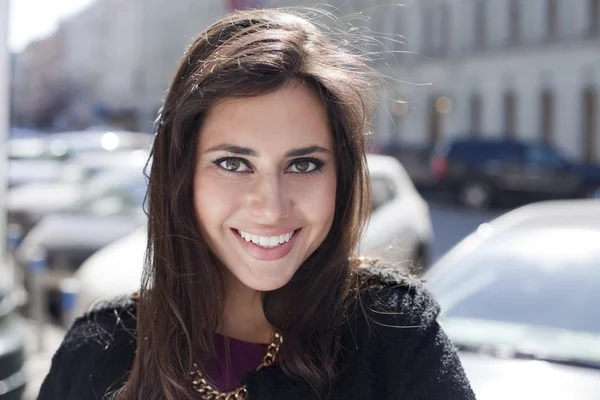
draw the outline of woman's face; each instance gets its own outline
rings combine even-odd
[[[300,83],[295,83],[263,96],[233,100],[219,104],[209,114],[199,135],[197,162],[194,181],[194,200],[195,212],[204,237],[213,253],[220,259],[230,272],[228,276],[255,290],[270,291],[284,286],[292,277],[299,267],[321,244],[329,232],[334,217],[336,184],[336,170],[333,138],[324,105],[313,91]]]

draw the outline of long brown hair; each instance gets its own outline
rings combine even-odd
[[[116,397],[120,399],[181,399],[192,396],[188,375],[194,363],[202,364],[214,351],[213,334],[221,324],[224,286],[221,267],[201,236],[194,213],[192,185],[194,172],[196,142],[207,114],[216,104],[227,99],[263,95],[274,91],[295,80],[306,83],[316,91],[326,106],[336,149],[337,182],[335,215],[331,229],[323,243],[302,265],[289,283],[280,289],[263,294],[264,309],[267,320],[286,338],[278,359],[285,374],[313,386],[318,391],[325,390],[335,377],[336,334],[345,317],[345,309],[352,280],[350,258],[356,248],[370,210],[370,189],[365,157],[365,134],[370,125],[373,97],[374,74],[361,57],[353,54],[350,45],[336,44],[310,21],[295,11],[270,9],[235,12],[215,23],[197,37],[186,52],[171,83],[160,118],[153,147],[148,196],[148,252],[137,315],[137,352],[128,380]]]

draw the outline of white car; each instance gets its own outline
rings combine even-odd
[[[521,207],[484,224],[458,244],[428,270],[424,277],[431,292],[439,303],[442,311],[438,321],[459,351],[462,364],[478,399],[483,400],[509,399],[514,400],[542,399],[547,400],[571,399],[594,400],[600,399],[600,315],[597,308],[600,302],[600,200],[564,200],[542,202]]]
[[[69,210],[79,202],[85,199],[87,192],[97,192],[96,187],[104,185],[104,176],[119,168],[124,170],[137,169],[141,172],[149,156],[149,151],[142,149],[117,151],[109,153],[92,152],[74,156],[67,161],[60,163],[60,179],[48,182],[34,182],[21,185],[9,189],[6,195],[6,206],[9,223],[16,224],[24,235],[46,215],[58,212]]]
[[[8,141],[8,184],[10,188],[26,184],[54,182],[65,178],[65,173],[70,173],[69,169],[74,170],[73,166],[67,167],[65,172],[65,161],[90,169],[100,167],[102,163],[106,161],[111,154],[134,151],[140,149],[147,149],[151,144],[152,136],[144,133],[121,131],[76,131],[41,135],[36,137],[13,138]]]
[[[418,264],[420,268],[425,268],[430,244],[432,240],[432,228],[428,205],[417,191],[401,164],[393,157],[378,155],[368,155],[367,159],[371,178],[373,197],[373,211],[360,247],[362,254],[380,256],[395,262],[400,266],[410,263]],[[146,248],[146,231],[141,229],[97,252],[85,261],[74,276],[79,282],[79,295],[74,315],[82,315],[95,301],[133,292],[139,288]]]

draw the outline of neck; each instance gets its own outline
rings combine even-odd
[[[267,320],[263,310],[262,296],[262,292],[249,288],[232,275],[228,274],[226,281],[226,296],[224,300],[223,325],[220,333],[225,336],[252,343],[270,343],[274,330]]]

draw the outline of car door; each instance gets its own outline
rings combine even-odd
[[[488,145],[484,152],[482,151],[480,157],[485,157],[480,166],[482,173],[491,180],[498,189],[509,192],[518,192],[527,191],[531,184],[532,176],[527,173],[524,151],[524,146],[513,142],[499,142],[492,145]]]
[[[563,197],[573,193],[580,184],[580,178],[570,172],[568,162],[555,150],[547,146],[533,144],[526,147],[525,153],[526,161],[526,168],[527,172],[531,178],[531,186],[530,190],[537,193],[554,197]]]

